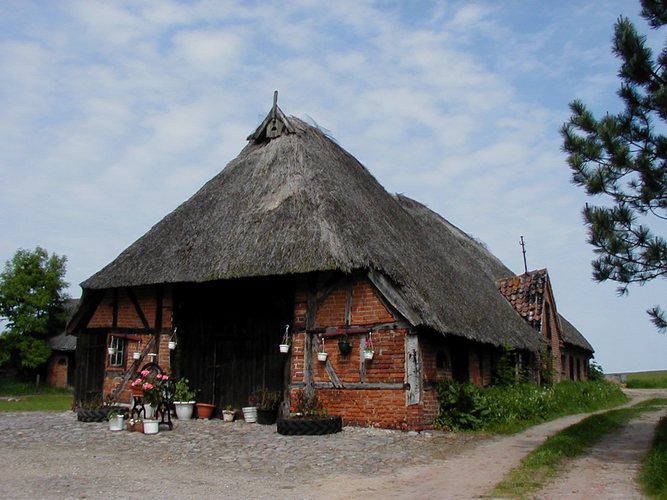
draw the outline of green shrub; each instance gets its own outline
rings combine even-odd
[[[593,411],[623,403],[628,400],[617,385],[603,381],[593,382],[577,382],[567,381],[554,385],[542,387],[529,383],[510,386],[496,386],[480,388],[470,384],[463,384],[447,381],[439,384],[438,389],[439,414],[435,422],[437,427],[450,430],[482,430],[507,433],[516,432],[534,424],[550,420],[568,414]]]
[[[445,381],[438,385],[439,414],[436,420],[436,425],[440,428],[448,430],[470,430],[479,428],[487,418],[488,410],[486,403],[481,394],[481,389],[471,384],[462,384],[452,381]]]

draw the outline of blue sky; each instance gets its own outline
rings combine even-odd
[[[292,2],[200,1],[8,1],[0,2],[0,263],[8,260],[18,248],[43,247],[67,258],[71,296],[80,296],[79,283],[104,266],[231,161],[270,108],[275,88],[283,111],[319,124],[364,164],[390,192],[400,192],[417,199],[484,243],[516,273],[524,271],[518,237],[525,236],[529,269],[549,268],[559,310],[594,344],[597,359],[608,372],[666,368],[667,336],[656,333],[644,311],[666,297],[665,282],[632,288],[629,297],[617,298],[614,283],[592,283],[589,263],[593,257],[579,213],[587,197],[571,183],[558,128],[569,117],[568,102],[581,97],[596,113],[619,112],[617,62],[609,50],[614,21],[622,14],[632,18],[654,48],[662,48],[664,33],[650,31],[639,15],[639,1],[477,1]]]

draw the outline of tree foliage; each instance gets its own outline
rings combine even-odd
[[[5,331],[0,334],[0,364],[6,363],[15,356],[19,365],[24,368],[36,368],[45,363],[50,353],[46,340],[49,336],[59,333],[65,325],[66,317],[64,304],[67,297],[62,290],[68,285],[64,280],[66,265],[66,258],[51,254],[38,246],[34,251],[19,249],[10,261],[6,262],[4,270],[0,275],[0,316],[5,322]]]
[[[656,278],[667,276],[667,240],[649,227],[662,228],[667,217],[667,138],[664,134],[667,117],[667,45],[655,59],[652,50],[646,44],[646,37],[639,34],[629,19],[620,16],[615,25],[612,50],[622,62],[618,73],[621,83],[617,93],[626,108],[619,114],[609,114],[599,119],[578,99],[570,103],[571,117],[562,127],[563,149],[567,154],[573,183],[583,187],[590,196],[603,196],[605,203],[601,206],[586,205],[582,212],[588,229],[588,241],[595,247],[596,257],[593,263],[593,278],[600,282],[610,280],[617,282],[619,294],[626,294],[631,283],[643,284]],[[642,15],[655,30],[667,24],[667,9],[662,1],[642,0]],[[662,331],[667,330],[667,320],[659,305],[647,310],[655,325]]]

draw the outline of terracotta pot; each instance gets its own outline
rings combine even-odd
[[[214,404],[200,403],[196,403],[197,411],[197,415],[199,419],[210,419],[213,415],[215,408]]]

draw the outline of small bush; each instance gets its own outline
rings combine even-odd
[[[436,425],[440,428],[448,430],[457,430],[476,429],[482,426],[488,415],[488,409],[485,401],[481,394],[481,389],[471,384],[462,384],[451,381],[441,382],[438,387],[439,415],[436,421]]]

